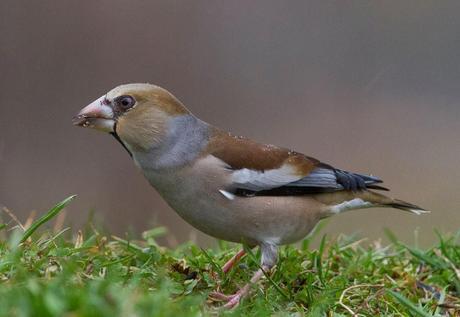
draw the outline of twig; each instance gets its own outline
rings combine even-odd
[[[460,269],[458,269],[454,263],[447,257],[440,252],[439,250],[435,249],[434,252],[438,257],[440,257],[450,265],[456,276],[459,281],[460,279]]]
[[[84,239],[83,238],[83,232],[80,230],[78,230],[75,240],[74,248],[77,249],[82,247]]]
[[[22,230],[25,231],[25,229],[21,222],[19,220],[7,207],[3,207],[2,210],[15,221]]]
[[[56,233],[62,230],[62,229],[64,225],[65,220],[67,213],[65,209],[59,214],[58,214],[55,220],[55,222],[53,226],[53,232]]]
[[[33,223],[37,213],[36,210],[32,210],[29,215],[24,224],[24,229],[27,230],[32,224]]]
[[[353,250],[356,250],[357,245],[358,246],[365,241],[369,239],[365,238],[363,238],[358,240],[345,245],[339,248],[340,251],[343,251],[350,248]]]
[[[339,299],[339,304],[353,316],[358,316],[352,309],[345,304],[344,304],[343,300],[345,296],[346,293],[351,290],[357,288],[367,287],[372,288],[379,288],[385,286],[382,284],[357,284],[359,285],[354,285],[347,288],[343,291]]]

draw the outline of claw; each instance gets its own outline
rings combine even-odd
[[[231,309],[236,308],[239,304],[241,300],[245,295],[246,293],[244,289],[241,290],[232,295],[226,295],[220,292],[211,292],[209,295],[210,298],[214,300],[222,301],[226,302],[226,304],[222,306],[227,309]]]
[[[228,302],[232,297],[232,295],[227,295],[223,293],[215,291],[214,291],[210,293],[209,292],[209,297],[213,300],[223,301]]]
[[[237,292],[237,293],[229,297],[231,297],[231,298],[223,307],[227,309],[232,309],[236,308],[239,304],[241,299],[243,296],[243,294],[239,292]]]
[[[227,309],[232,309],[236,308],[239,304],[242,298],[248,295],[251,285],[257,283],[264,273],[264,271],[268,271],[270,268],[266,266],[260,269],[254,274],[249,283],[248,283],[234,294],[232,295],[226,295],[220,292],[215,291],[210,293],[209,296],[210,298],[226,302],[226,303],[223,307]]]

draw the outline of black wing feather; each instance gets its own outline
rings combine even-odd
[[[328,164],[321,163],[318,167],[305,177],[297,181],[278,187],[265,190],[261,190],[257,191],[244,188],[236,188],[232,191],[235,195],[248,197],[251,196],[292,196],[332,192],[345,190],[350,191],[358,191],[367,189],[384,190],[389,190],[376,184],[382,183],[382,180],[374,176],[350,172],[334,168]]]

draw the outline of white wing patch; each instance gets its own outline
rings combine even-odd
[[[232,173],[232,179],[233,185],[239,188],[255,191],[267,190],[283,186],[292,182],[295,182],[303,177],[298,175],[294,167],[286,164],[285,164],[280,167],[281,168],[263,171],[258,171],[244,168],[244,169],[237,170]]]
[[[227,191],[223,190],[219,190],[220,193],[226,198],[230,200],[234,200],[235,196],[235,195]]]

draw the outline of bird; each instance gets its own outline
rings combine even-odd
[[[224,308],[234,308],[248,295],[251,286],[272,269],[277,263],[279,246],[299,241],[309,234],[320,220],[346,211],[376,207],[394,208],[420,215],[429,211],[410,203],[384,195],[381,191],[389,191],[382,184],[382,180],[375,176],[346,171],[301,153],[285,148],[257,142],[245,137],[237,136],[201,120],[190,112],[179,99],[165,89],[148,83],[129,83],[114,88],[82,109],[73,119],[73,125],[99,130],[111,134],[124,148],[148,181],[177,214],[198,230],[218,239],[244,244],[251,248],[259,247],[261,251],[260,267],[247,284],[230,296],[216,291],[210,294],[214,299],[225,301]],[[226,273],[246,254],[243,247],[221,269]]]

